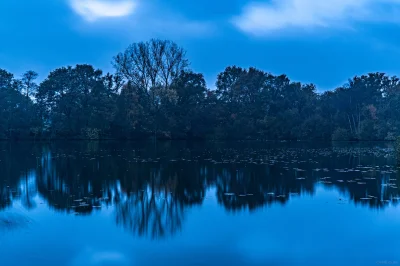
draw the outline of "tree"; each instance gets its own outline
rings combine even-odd
[[[147,98],[150,104],[153,121],[154,134],[157,136],[157,129],[160,117],[161,98],[165,96],[170,96],[171,92],[169,88],[172,82],[180,72],[187,69],[189,63],[185,56],[186,52],[174,42],[165,40],[153,39],[147,42],[132,43],[124,52],[115,56],[112,63],[117,73],[132,85],[141,90]]]
[[[31,99],[25,97],[20,93],[21,89],[21,81],[14,79],[14,75],[0,68],[0,138],[17,138],[23,135],[29,135],[30,128],[35,126],[37,122],[33,103]]]
[[[40,85],[36,97],[43,116],[50,128],[50,131],[59,136],[69,136],[91,138],[98,138],[100,134],[108,130],[114,114],[115,105],[114,86],[110,82],[110,76],[103,77],[101,70],[95,70],[91,65],[78,65],[75,67],[65,67],[54,70]]]
[[[116,103],[117,107],[115,118],[113,121],[113,131],[116,136],[123,138],[140,137],[148,132],[151,125],[149,119],[149,107],[147,99],[142,90],[134,85],[130,82],[129,82],[122,86],[121,93],[117,97]]]
[[[133,43],[123,52],[114,57],[113,61],[113,65],[118,73],[128,81],[132,82],[132,84],[140,88],[149,92],[150,88],[158,86],[162,86],[164,88],[168,88],[173,79],[183,70],[187,68],[189,64],[187,59],[185,57],[186,52],[174,42],[165,40],[152,39],[151,41],[145,42]]]
[[[174,100],[169,100],[166,106],[165,112],[167,117],[167,123],[168,129],[175,138],[204,138],[205,135],[209,126],[207,123],[208,114],[205,113],[205,104],[207,88],[206,83],[202,74],[195,73],[191,71],[181,71],[180,75],[171,83],[171,88],[174,92]]]
[[[0,138],[44,137],[57,138],[130,138],[203,139],[271,139],[304,140],[308,139],[393,140],[400,134],[400,78],[378,72],[352,77],[345,85],[319,94],[315,85],[291,81],[285,74],[277,75],[252,67],[229,66],[217,76],[216,89],[207,89],[203,75],[190,70],[185,50],[172,41],[152,39],[146,42],[133,43],[124,51],[116,55],[112,61],[116,73],[103,75],[102,71],[87,64],[57,68],[38,86],[35,82],[39,74],[31,70],[24,73],[21,79],[15,79],[14,75],[4,70],[0,70]]]
[[[24,73],[21,79],[23,87],[22,85],[23,92],[28,99],[32,94],[35,94],[38,87],[38,86],[34,81],[37,79],[38,75],[37,73],[31,70]]]
[[[216,90],[218,97],[222,102],[231,103],[239,100],[238,97],[238,92],[239,82],[242,77],[247,74],[246,70],[236,66],[227,67],[224,72],[220,73],[217,78],[216,85],[217,89]]]

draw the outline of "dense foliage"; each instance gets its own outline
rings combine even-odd
[[[0,69],[0,139],[55,139],[59,138],[90,139],[116,138],[121,139],[163,138],[168,139],[236,139],[327,140],[393,140],[400,135],[400,79],[380,73],[371,73],[350,79],[347,85],[318,94],[315,86],[292,81],[285,75],[276,76],[255,68],[246,69],[231,65],[218,75],[215,89],[207,89],[203,75],[192,71],[184,50],[171,41],[151,40],[147,42],[135,43],[113,58],[114,74],[106,74],[90,65],[80,65],[59,68],[53,71],[39,85],[35,82],[38,75],[33,71],[28,71],[19,79],[5,70]]]

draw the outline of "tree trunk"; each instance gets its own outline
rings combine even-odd
[[[355,130],[355,134],[358,135],[359,132],[357,132],[358,126],[357,128],[356,122],[354,118],[354,114],[353,116],[352,114],[353,126]]]
[[[347,114],[350,128],[351,133],[353,136],[353,131],[351,121],[349,115]]]

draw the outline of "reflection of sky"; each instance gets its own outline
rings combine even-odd
[[[398,228],[400,220],[399,208],[393,201],[379,206],[369,206],[369,201],[360,201],[360,197],[366,197],[370,194],[388,199],[399,190],[383,186],[399,176],[395,173],[387,174],[383,165],[393,163],[383,159],[377,163],[381,169],[375,173],[369,172],[365,176],[376,176],[377,180],[369,181],[369,186],[336,182],[329,184],[315,183],[330,175],[331,180],[356,178],[356,172],[343,173],[332,169],[347,167],[355,168],[360,162],[348,162],[351,157],[343,154],[336,161],[326,157],[308,167],[298,162],[288,163],[289,171],[284,171],[278,166],[258,166],[252,170],[251,166],[235,165],[232,172],[226,171],[230,165],[216,166],[210,163],[199,167],[200,177],[196,177],[196,167],[193,171],[184,170],[179,177],[174,176],[182,170],[179,164],[174,168],[162,173],[157,166],[148,171],[138,172],[145,176],[142,181],[139,176],[126,175],[114,172],[118,177],[114,179],[98,175],[106,169],[107,164],[102,165],[101,171],[89,171],[85,180],[78,164],[72,164],[74,169],[65,176],[62,161],[52,160],[49,152],[48,160],[40,162],[43,166],[41,176],[34,171],[17,171],[15,186],[11,185],[6,191],[16,190],[19,195],[14,195],[11,206],[0,212],[1,215],[15,214],[27,217],[28,225],[0,233],[0,265],[54,265],[76,266],[81,265],[183,265],[251,265],[376,265],[376,261],[399,261],[400,232]],[[153,239],[147,235],[138,236],[116,224],[116,198],[128,205],[133,215],[146,201],[135,202],[141,195],[154,196],[158,211],[167,203],[183,204],[183,208],[176,213],[182,220],[182,227],[163,238]],[[248,207],[232,210],[220,201],[227,193],[260,187],[260,193],[272,192],[286,194],[285,205],[275,200],[270,204],[262,200],[251,212]],[[110,197],[110,202],[92,210],[91,215],[75,215],[74,210],[67,212],[68,204],[59,209],[49,205],[59,203],[56,199],[61,196],[61,203],[84,197],[96,192],[98,197]],[[190,193],[204,185],[206,194],[200,205],[184,204],[174,193]],[[99,162],[91,161],[89,157],[76,160],[86,165],[86,160],[98,166]],[[28,197],[35,208],[27,209],[25,204]],[[328,167],[331,172],[315,171],[311,169]],[[163,224],[168,224],[172,219],[167,216],[162,216]],[[374,164],[368,156],[366,160],[362,160],[363,165]],[[145,166],[138,164],[129,164],[130,170]],[[118,161],[117,165],[125,172],[126,165]],[[308,171],[298,173],[294,168],[302,168]],[[306,180],[296,180],[300,176],[305,176]],[[136,193],[134,189],[143,190],[143,193]],[[69,199],[70,193],[75,193],[74,198]],[[213,171],[221,178],[214,178]],[[253,182],[245,183],[255,176]],[[185,167],[194,166],[185,162]],[[279,172],[284,172],[284,177],[279,176]],[[155,181],[154,192],[151,185]],[[288,194],[296,191],[300,194]]]
[[[34,222],[29,228],[3,235],[0,244],[1,265],[29,265],[34,260],[39,265],[64,265],[69,266],[90,265],[231,265],[322,265],[375,265],[375,261],[390,260],[399,260],[400,233],[398,226],[400,219],[398,208],[389,206],[383,210],[373,210],[338,200],[344,196],[335,190],[318,185],[314,196],[294,197],[284,206],[278,204],[259,209],[251,214],[247,211],[232,213],[226,211],[218,203],[213,189],[208,190],[203,205],[194,207],[187,211],[185,223],[182,231],[171,238],[159,241],[153,241],[147,238],[136,238],[115,225],[111,211],[97,212],[90,216],[76,216],[53,212],[44,204],[40,204],[41,199],[36,197],[38,207],[28,213]]]

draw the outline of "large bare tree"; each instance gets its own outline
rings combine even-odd
[[[164,89],[168,89],[172,81],[181,71],[186,69],[189,64],[187,59],[185,50],[172,41],[166,40],[151,39],[150,41],[146,42],[133,43],[123,52],[114,57],[112,62],[118,74],[120,74],[125,80],[130,82],[144,90],[149,92],[151,88],[160,87]]]
[[[124,81],[139,89],[147,98],[153,119],[153,123],[155,138],[157,135],[157,128],[160,121],[161,103],[167,101],[172,101],[176,100],[176,92],[170,86],[175,78],[183,71],[187,69],[189,64],[187,59],[185,50],[172,41],[166,40],[152,39],[146,42],[133,43],[123,52],[114,57],[112,63],[116,70],[118,76],[122,77]]]

